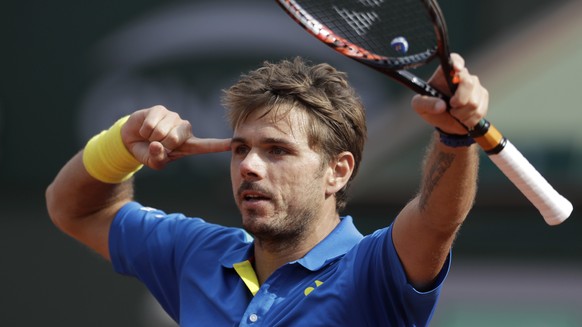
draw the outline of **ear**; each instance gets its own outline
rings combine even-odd
[[[326,193],[328,195],[334,194],[343,188],[347,184],[351,177],[354,170],[355,162],[354,156],[351,152],[345,151],[337,156],[336,160],[330,163],[330,173],[327,178]]]

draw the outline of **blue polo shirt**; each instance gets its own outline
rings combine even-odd
[[[427,292],[418,292],[408,283],[392,242],[391,228],[387,227],[365,237],[360,234],[349,216],[343,217],[333,232],[299,260],[283,265],[272,274],[265,283],[254,289],[242,270],[253,267],[247,261],[252,260],[253,248],[252,238],[243,230],[209,223],[199,218],[188,218],[181,214],[168,214],[133,202],[123,206],[111,225],[109,244],[112,264],[117,272],[135,277],[142,281],[170,316],[182,326],[423,326],[427,326],[434,311],[440,290],[450,264],[450,257],[435,283],[435,288]]]

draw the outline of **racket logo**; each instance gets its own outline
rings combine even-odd
[[[378,7],[382,5],[383,4],[385,0],[359,0],[359,2],[365,6],[373,7],[374,6],[378,6]]]
[[[379,18],[378,14],[375,12],[359,12],[351,10],[344,9],[340,9],[333,5],[333,8],[348,24],[358,35],[362,36],[366,34],[370,30],[373,25]]]
[[[393,49],[400,54],[406,54],[408,51],[409,46],[407,41],[406,38],[400,36],[393,39],[390,44]]]
[[[411,82],[422,88],[429,95],[435,97],[443,98],[443,95],[438,91],[425,82],[421,79],[416,77],[411,77]]]

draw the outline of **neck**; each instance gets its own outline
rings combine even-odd
[[[324,220],[320,220],[312,226],[302,235],[292,240],[278,241],[275,239],[255,239],[254,249],[255,265],[255,270],[260,284],[262,285],[274,271],[286,263],[298,260],[304,256],[328,235],[332,232],[335,227],[339,224],[339,217],[335,212],[334,215]]]

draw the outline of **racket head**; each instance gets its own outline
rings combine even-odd
[[[448,44],[446,36],[446,27],[439,8],[435,1],[427,0],[360,0],[356,1],[336,0],[277,0],[283,9],[296,21],[310,33],[338,52],[375,68],[393,70],[411,69],[425,64],[438,57],[448,58]]]

